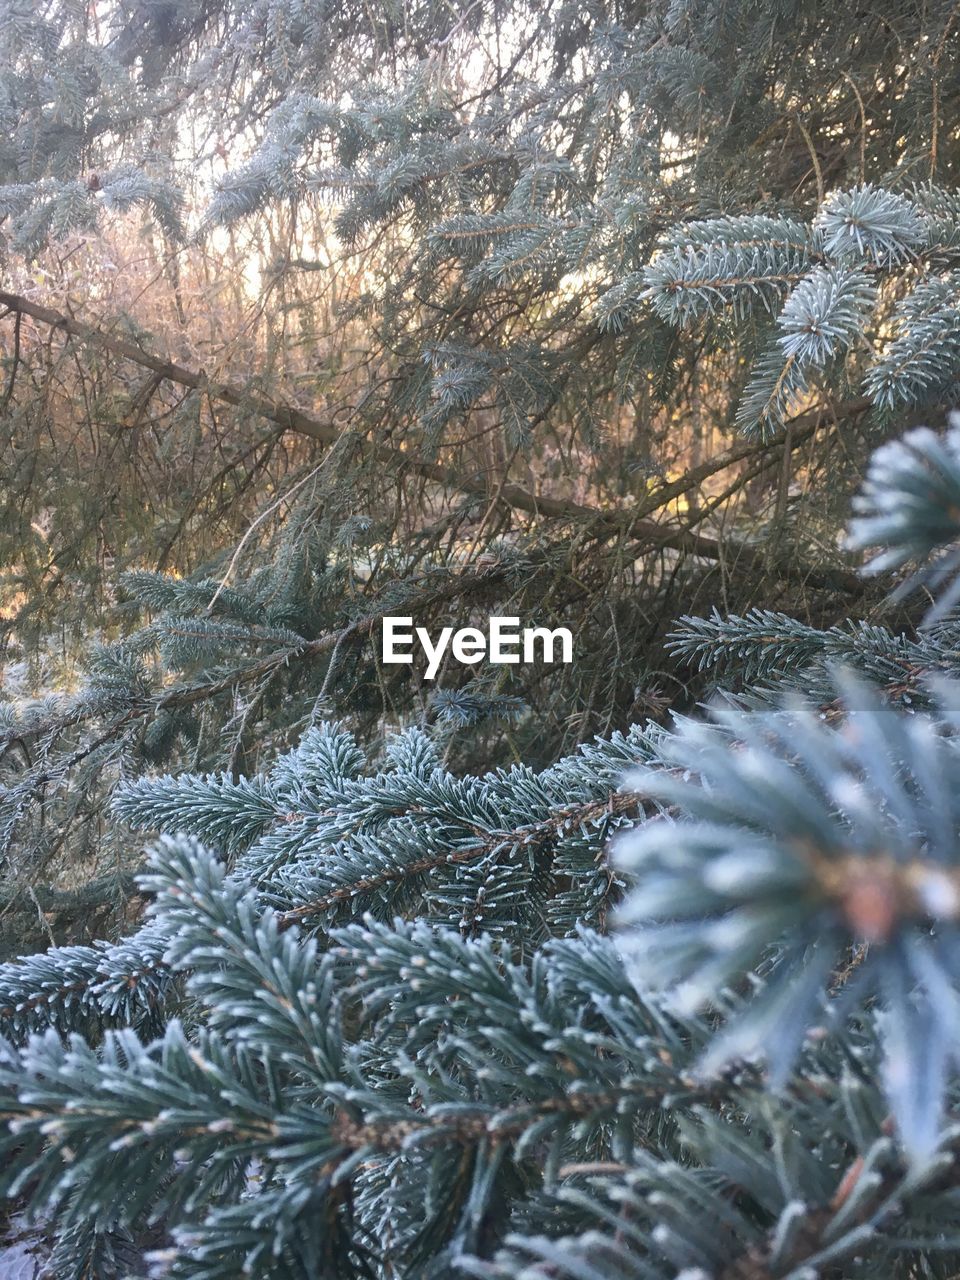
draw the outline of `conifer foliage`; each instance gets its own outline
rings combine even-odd
[[[950,1113],[956,1089],[957,691],[949,681],[928,690],[928,709],[898,710],[848,675],[836,687],[836,714],[805,706],[720,710],[715,727],[695,720],[598,742],[539,774],[520,768],[473,778],[450,775],[422,730],[401,735],[372,775],[352,735],[333,725],[315,728],[263,778],[178,776],[129,782],[113,801],[118,819],[172,832],[154,846],[139,885],[151,901],[144,928],[120,945],[52,950],[0,969],[0,1006],[8,1031],[1,1077],[8,1119],[4,1186],[56,1220],[61,1273],[195,1276],[412,1274],[506,1276],[843,1275],[953,1273],[958,1247],[949,1223],[956,1176]],[[605,937],[609,906],[626,890],[617,932]],[[612,863],[597,857],[614,834]]]
[[[814,2],[324,4],[281,0],[31,5],[0,0],[0,198],[9,336],[0,417],[12,460],[0,473],[24,550],[4,581],[4,639],[28,667],[50,658],[34,618],[67,620],[80,571],[63,546],[95,448],[59,449],[64,387],[75,388],[81,426],[108,425],[172,487],[188,453],[198,485],[185,515],[151,524],[129,510],[68,680],[0,702],[0,923],[39,919],[51,943],[19,954],[14,923],[0,942],[0,1196],[46,1240],[45,1274],[62,1280],[848,1280],[949,1280],[960,1272],[960,275],[959,19],[951,3],[896,4],[862,12]],[[439,625],[532,609],[579,630],[575,667],[442,669],[434,686],[381,663],[374,639],[387,615]],[[181,332],[165,338],[122,316],[76,306],[69,258],[133,238],[170,287]],[[244,280],[233,339],[204,338],[188,368],[190,299],[178,271],[207,281],[221,246]],[[193,547],[197,511],[225,522]],[[75,538],[100,542],[105,510]],[[241,339],[276,304],[255,344]]]

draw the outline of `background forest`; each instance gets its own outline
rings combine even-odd
[[[960,554],[960,123],[960,4],[717,0],[335,3],[324,0],[0,0],[0,1191],[7,1193],[6,1258],[14,1276],[434,1280],[832,1280],[960,1275],[955,1059],[960,1051]],[[393,614],[437,632],[503,615],[574,632],[572,665],[443,664],[437,679],[380,661],[380,623]]]

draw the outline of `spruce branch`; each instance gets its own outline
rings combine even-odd
[[[897,332],[866,370],[864,388],[871,402],[883,410],[898,405],[917,407],[947,392],[957,377],[956,326],[951,324],[955,312],[956,272],[942,272],[953,261],[951,211],[944,222],[941,200],[900,194],[868,184],[826,196],[810,226],[764,216],[724,217],[679,226],[666,234],[644,272],[645,290],[638,294],[629,276],[606,308],[612,317],[645,299],[668,324],[683,327],[698,319],[729,311],[741,326],[750,316],[775,318],[778,331],[754,365],[737,414],[742,429],[772,435],[819,390],[819,383],[863,346],[865,335],[884,318],[878,311],[883,277],[910,267],[920,279],[909,279],[910,292],[893,308]]]
[[[931,622],[944,615],[960,597],[960,581],[956,577],[960,554],[953,545],[960,534],[960,428],[953,414],[949,431],[942,439],[928,428],[918,428],[880,447],[872,457],[862,491],[852,501],[856,515],[850,526],[849,543],[855,550],[875,545],[885,548],[866,564],[864,573],[875,573],[902,567],[911,561],[926,561],[897,588],[895,599],[924,584],[941,595],[930,615]]]
[[[188,776],[131,780],[116,794],[115,811],[133,825],[169,833],[190,831],[233,860],[237,873],[257,885],[261,900],[275,906],[280,929],[305,921],[322,936],[332,926],[370,911],[387,920],[402,906],[409,911],[428,909],[441,919],[463,920],[469,913],[472,932],[505,929],[516,936],[529,913],[559,934],[571,933],[585,918],[601,918],[620,888],[598,852],[609,833],[630,822],[637,802],[615,790],[624,769],[649,756],[654,734],[642,729],[589,744],[537,776],[526,769],[459,780],[441,770],[433,741],[420,731],[409,732],[388,745],[390,767],[372,774],[351,733],[334,724],[309,729],[296,749],[280,757],[268,774],[248,779]],[[60,948],[0,966],[0,1025],[15,1039],[46,1026],[79,1030],[128,1022],[138,1025],[162,1017],[166,1000],[177,992],[172,969],[162,958],[167,942],[156,924],[149,924],[119,944]],[[531,884],[547,873],[569,886],[566,891],[530,903]],[[485,895],[483,923],[475,908],[478,890],[492,865],[498,866],[497,887]]]
[[[821,631],[785,614],[755,608],[744,615],[721,616],[715,609],[710,618],[684,617],[667,641],[670,650],[701,673],[714,671],[719,679],[733,677],[737,687],[769,703],[789,688],[820,699],[822,707],[831,708],[836,704],[834,671],[838,665],[856,673],[887,699],[914,708],[929,706],[932,683],[942,676],[955,678],[960,672],[956,625],[947,619],[940,627],[929,627],[917,638],[892,632],[879,625],[851,620]]]
[[[960,272],[953,272],[920,280],[909,294],[898,302],[893,311],[894,336],[883,346],[879,358],[867,372],[866,388],[876,404],[883,410],[893,410],[905,406],[922,405],[938,399],[956,400],[956,387],[960,377],[960,333],[956,320],[960,296]]]
[[[850,190],[835,192],[828,196],[819,209],[814,225],[822,236],[825,252],[841,260],[866,259],[880,266],[892,266],[909,259],[923,241],[923,222],[913,202],[908,197],[868,184]]]
[[[641,988],[668,988],[684,1010],[701,1007],[741,974],[765,962],[771,974],[745,1012],[719,1033],[702,1066],[708,1074],[741,1057],[766,1057],[774,1083],[785,1081],[805,1031],[818,1017],[830,975],[849,944],[870,943],[845,996],[848,1001],[875,994],[885,1011],[880,1030],[887,1050],[886,1088],[902,1140],[918,1163],[930,1158],[938,1145],[945,1083],[960,1046],[956,1033],[955,952],[960,911],[960,884],[953,834],[958,826],[956,762],[957,696],[953,686],[942,687],[936,717],[885,710],[864,688],[848,682],[839,689],[846,705],[845,724],[831,728],[809,707],[762,713],[719,709],[715,726],[687,722],[661,745],[662,759],[692,780],[651,768],[630,777],[631,788],[677,808],[682,817],[648,822],[620,840],[617,863],[639,879],[624,904],[624,944]]]
[[[468,940],[424,924],[351,926],[335,934],[335,948],[322,957],[293,930],[281,931],[274,913],[193,841],[168,839],[154,853],[146,884],[155,894],[155,925],[167,938],[167,956],[204,1010],[205,1027],[189,1035],[174,1021],[160,1040],[146,1046],[130,1032],[108,1032],[98,1053],[74,1035],[65,1045],[54,1032],[32,1039],[18,1055],[4,1048],[0,1074],[4,1116],[13,1122],[0,1142],[18,1157],[5,1183],[13,1189],[39,1178],[35,1199],[69,1228],[98,1213],[123,1228],[149,1212],[162,1213],[175,1234],[171,1259],[182,1267],[246,1211],[245,1172],[256,1161],[265,1199],[288,1196],[314,1213],[311,1227],[300,1213],[272,1212],[248,1223],[237,1257],[248,1270],[271,1250],[316,1249],[324,1231],[333,1231],[340,1249],[355,1250],[348,1187],[364,1195],[406,1196],[406,1187],[378,1181],[399,1155],[417,1188],[452,1145],[467,1151],[471,1176],[452,1196],[444,1235],[453,1254],[478,1242],[471,1205],[490,1203],[508,1162],[536,1178],[544,1145],[560,1155],[600,1141],[622,1159],[670,1120],[669,1100],[679,1109],[718,1097],[717,1085],[698,1086],[687,1077],[688,1039],[703,1032],[637,1000],[611,945],[587,931],[534,959],[532,968],[512,961],[504,944]],[[361,1001],[362,1017],[349,1023],[358,1039],[348,1054],[339,1010],[343,1000]],[[129,1191],[119,1204],[113,1192],[121,1165]],[[422,1190],[410,1203],[422,1214]]]

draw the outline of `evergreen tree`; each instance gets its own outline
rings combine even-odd
[[[2,703],[0,970],[0,1190],[50,1238],[49,1272],[58,1277],[486,1280],[946,1280],[957,1273],[960,830],[960,424],[949,417],[960,384],[957,21],[948,3],[853,11],[818,3],[409,4],[388,7],[227,3],[28,7],[2,3],[0,197],[10,278],[3,424],[14,564],[6,639],[38,662],[51,618],[65,624],[78,585],[101,594],[74,687]],[[76,390],[78,420],[162,436],[163,484],[203,476],[185,514],[159,522],[120,514],[111,582],[83,567],[104,502],[77,496],[104,455],[75,448],[64,463],[53,402]],[[409,613],[428,626],[475,620],[490,611],[576,628],[574,667],[446,670],[433,687],[382,666],[375,641],[384,616]],[[132,213],[172,293],[179,337],[75,301],[60,254],[121,243]],[[253,347],[191,341],[183,282],[223,237],[277,311]],[[11,959],[39,915],[52,945]],[[316,340],[321,372],[287,350]],[[222,485],[253,457],[248,480],[226,497]],[[237,237],[264,236],[245,259]]]
[[[170,834],[154,847],[138,886],[150,899],[147,924],[121,944],[53,949],[0,969],[0,1014],[5,1020],[6,1188],[57,1222],[57,1274],[621,1276],[951,1276],[954,1272],[956,987],[958,694],[955,683],[915,675],[922,705],[897,706],[866,663],[856,678],[827,667],[832,714],[808,700],[771,708],[747,695],[717,711],[715,725],[692,719],[599,741],[540,773],[519,767],[472,778],[450,774],[422,729],[401,734],[373,773],[351,733],[332,725],[314,728],[265,775],[144,778],[124,784],[113,800],[117,819]],[[921,430],[877,452],[858,504],[853,540],[884,545],[881,563],[898,562],[955,532],[960,442]],[[763,614],[687,629],[707,651],[751,655],[765,626],[793,662],[785,619]],[[916,643],[885,633],[890,662],[923,642],[949,670],[945,623]],[[796,630],[803,662],[820,661],[835,637]],[[626,889],[613,938],[603,935]]]
[[[254,772],[322,714],[351,715],[362,738],[376,737],[380,720],[475,724],[450,750],[468,770],[515,758],[542,765],[700,688],[682,689],[663,645],[678,615],[774,608],[828,632],[878,600],[835,549],[849,497],[876,437],[915,418],[937,428],[956,397],[957,143],[948,119],[957,61],[951,6],[910,4],[855,20],[827,5],[699,4],[508,6],[404,4],[401,10],[264,4],[110,5],[96,15],[58,3],[40,12],[9,4],[0,61],[6,126],[0,191],[9,271],[3,464],[4,640],[16,658],[43,663],[51,630],[73,628],[68,697],[17,697],[3,704],[6,867],[22,917],[63,887],[63,851],[130,870],[130,847],[103,848],[103,809],[117,779],[142,765]],[[551,672],[445,668],[433,689],[380,666],[370,642],[384,614],[415,610],[422,625],[464,624],[493,611],[576,629],[579,661]],[[97,301],[59,257],[115,240],[134,217],[168,291],[165,332]],[[260,279],[258,343],[192,335],[184,281],[205,282],[228,234],[234,272]],[[50,431],[50,381],[98,443],[82,450]],[[51,283],[46,299],[30,274],[37,263]],[[92,627],[105,644],[90,658]]]

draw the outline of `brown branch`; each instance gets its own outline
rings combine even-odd
[[[154,372],[160,377],[191,389],[204,390],[213,398],[233,406],[250,408],[262,416],[285,428],[329,444],[335,443],[341,433],[333,426],[287,405],[231,385],[211,382],[203,371],[198,372],[148,353],[132,342],[119,338],[50,308],[32,302],[18,295],[0,291],[0,303],[19,315],[25,315],[40,323],[63,331],[82,342],[91,343]]]
[[[744,544],[724,543],[689,531],[681,532],[644,518],[736,462],[778,447],[795,448],[824,425],[842,418],[862,415],[871,403],[863,397],[834,406],[808,410],[791,420],[788,444],[744,439],[659,490],[637,509],[606,511],[567,500],[533,493],[519,485],[495,482],[485,475],[462,476],[436,464],[416,459],[404,450],[381,444],[366,444],[370,458],[437,483],[446,489],[483,497],[538,517],[584,522],[599,536],[620,534],[648,540],[654,546],[665,547],[759,572],[771,571],[760,552]],[[210,381],[203,371],[198,372],[146,352],[133,343],[16,294],[0,291],[0,303],[12,312],[64,332],[82,342],[91,343],[154,372],[158,377],[198,390],[223,403],[252,410],[280,427],[331,446],[341,438],[341,431],[331,423],[287,404],[231,384]],[[856,574],[842,570],[823,571],[802,565],[786,564],[776,566],[777,577],[860,595],[865,587]]]
[[[630,1104],[640,1107],[662,1108],[664,1093],[663,1082],[630,1081],[607,1091],[567,1091],[558,1095],[505,1108],[486,1107],[478,1103],[474,1115],[463,1108],[454,1113],[446,1112],[435,1117],[412,1118],[382,1125],[354,1119],[342,1110],[335,1119],[333,1129],[335,1139],[350,1149],[389,1152],[415,1145],[429,1146],[452,1143],[473,1144],[484,1141],[497,1143],[515,1140],[525,1134],[540,1116],[566,1116],[571,1120],[616,1110]],[[677,1087],[670,1091],[674,1106],[716,1103],[729,1095],[730,1088],[723,1080],[699,1084],[678,1076]]]

